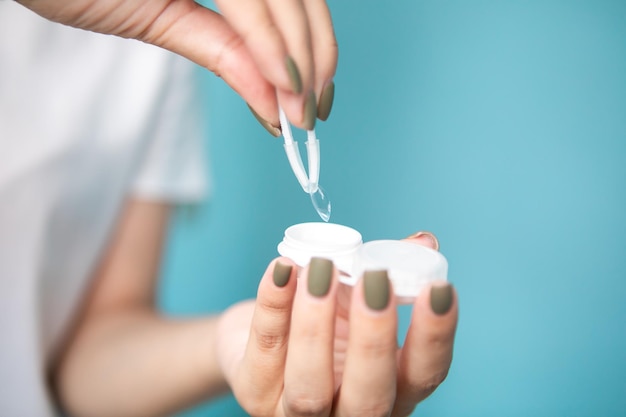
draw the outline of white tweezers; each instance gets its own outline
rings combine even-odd
[[[291,167],[298,181],[305,192],[311,194],[316,192],[318,187],[320,164],[320,160],[319,141],[316,137],[315,130],[308,130],[306,144],[309,175],[307,176],[298,147],[298,143],[294,140],[291,128],[283,109],[279,106],[279,116],[282,133],[284,140],[284,146],[287,157]]]

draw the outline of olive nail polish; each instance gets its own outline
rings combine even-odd
[[[303,125],[306,130],[312,130],[315,126],[317,115],[317,110],[315,93],[312,90],[307,97],[304,106],[304,116]]]
[[[286,286],[289,281],[292,269],[291,265],[280,263],[282,262],[278,261],[274,264],[273,277],[274,284],[278,287],[282,287]]]
[[[332,278],[333,264],[330,260],[322,258],[312,258],[309,266],[308,279],[308,290],[311,295],[318,297],[322,297],[326,295],[330,288]]]
[[[285,59],[286,68],[292,85],[292,89],[294,93],[299,94],[302,92],[302,82],[301,78],[300,73],[294,60],[288,55]]]
[[[267,121],[260,116],[248,103],[248,107],[253,115],[266,131],[268,131],[272,136],[277,137],[281,136],[282,133],[280,129],[272,125]]]
[[[373,310],[383,310],[388,306],[390,297],[390,286],[387,271],[381,270],[379,271],[365,271],[363,276],[364,294],[366,305]]]
[[[449,284],[439,286],[435,286],[431,287],[430,302],[432,311],[438,315],[443,315],[447,313],[450,309],[452,305],[453,299],[453,295],[452,286]]]
[[[318,109],[317,116],[320,120],[325,121],[327,120],[331,111],[334,99],[335,86],[333,81],[331,81],[323,88],[318,105]]]

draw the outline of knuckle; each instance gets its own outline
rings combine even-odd
[[[273,416],[269,408],[266,407],[259,404],[259,402],[251,402],[245,407],[243,407],[246,412],[252,417],[268,417]]]
[[[421,381],[416,385],[416,391],[421,400],[427,397],[435,391],[441,384],[446,378],[448,374],[448,369],[444,370],[444,371],[437,373],[432,376]]]
[[[270,315],[276,318],[278,318],[290,315],[291,308],[290,304],[285,302],[281,300],[274,299],[271,297],[265,297],[261,300],[259,300],[259,306],[265,313]]]
[[[277,43],[281,41],[280,29],[276,24],[273,19],[263,19],[256,22],[256,25],[252,25],[246,28],[241,28],[241,36],[247,44],[256,42],[260,39],[265,42],[273,42]]]
[[[366,407],[362,407],[356,408],[353,412],[349,412],[345,414],[348,417],[386,417],[390,416],[392,409],[391,404],[381,404],[379,405],[374,405]]]
[[[397,343],[395,339],[391,339],[382,337],[380,338],[375,338],[364,340],[360,340],[356,342],[357,344],[356,348],[359,350],[360,354],[368,358],[378,358],[391,354],[395,354],[397,350]]]
[[[328,414],[332,404],[332,397],[330,396],[311,397],[305,394],[293,396],[286,400],[286,407],[289,411],[289,415],[305,417],[324,416]]]
[[[286,347],[288,339],[287,335],[279,332],[260,331],[258,329],[254,331],[256,343],[258,349],[263,352],[274,352],[279,351]]]
[[[376,394],[370,395],[366,397],[356,398],[352,398],[351,400],[344,402],[341,412],[341,416],[352,417],[386,417],[390,416],[393,410],[396,399],[396,393],[395,389],[391,389],[385,392],[384,390]]]
[[[274,416],[275,404],[272,400],[271,396],[261,394],[260,391],[249,386],[242,389],[242,387],[234,387],[233,394],[241,408],[251,417],[270,417]]]
[[[430,334],[427,338],[427,343],[434,349],[443,350],[452,346],[454,341],[454,333],[443,331],[437,331],[439,332],[434,332]]]
[[[232,64],[231,62],[237,51],[241,48],[245,48],[244,40],[233,33],[224,43],[221,49],[216,54],[214,59],[210,61],[207,68],[217,76],[221,76],[221,74],[228,72],[229,68]]]

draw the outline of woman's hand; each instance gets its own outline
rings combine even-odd
[[[136,39],[162,47],[181,55],[207,68],[225,80],[251,107],[266,129],[275,135],[279,135],[278,100],[291,121],[299,127],[311,129],[317,117],[325,121],[330,111],[334,92],[333,79],[337,63],[337,47],[329,11],[324,0],[216,0],[221,15],[191,0],[19,0],[22,4],[48,19],[68,25],[97,32]]]
[[[295,267],[287,258],[279,258],[270,265],[260,284],[256,303],[249,302],[236,305],[224,314],[218,327],[217,348],[219,361],[236,398],[245,410],[253,416],[406,416],[444,380],[450,366],[459,305],[453,288],[445,283],[436,284],[421,294],[414,304],[412,321],[403,347],[397,347],[397,310],[390,283],[384,271],[368,272],[356,287],[350,288],[339,283],[337,272],[330,261],[316,258],[297,280]],[[416,243],[437,245],[428,235],[419,235],[414,239]]]

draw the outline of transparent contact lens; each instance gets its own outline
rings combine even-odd
[[[324,222],[328,222],[330,218],[331,212],[331,203],[322,187],[318,185],[316,191],[309,193],[311,200],[312,204],[321,218]]]

